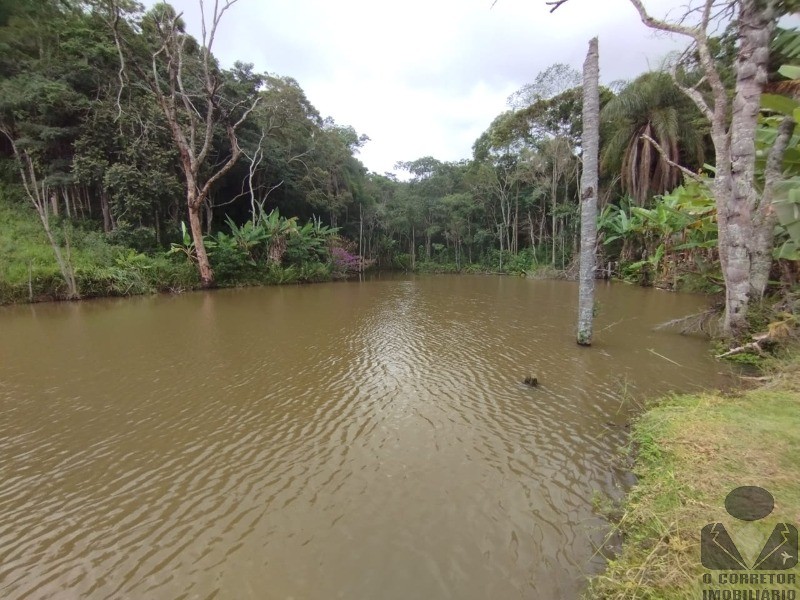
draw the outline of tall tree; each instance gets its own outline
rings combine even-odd
[[[94,91],[96,71],[86,65],[98,57],[91,53],[99,46],[96,34],[89,25],[89,17],[81,11],[51,0],[37,2],[21,2],[10,7],[4,23],[0,27],[0,46],[4,47],[0,61],[0,133],[10,148],[25,195],[36,210],[66,286],[68,298],[77,298],[79,294],[66,235],[61,240],[50,216],[59,216],[61,206],[70,216],[71,192],[75,184],[71,166],[75,133],[89,106],[88,95]]]
[[[602,154],[602,164],[604,172],[614,171],[620,174],[622,187],[639,205],[644,205],[654,194],[662,194],[680,185],[684,175],[672,164],[680,164],[692,168],[703,164],[703,144],[704,132],[699,122],[702,118],[689,98],[679,90],[668,73],[650,72],[637,78],[604,106],[602,113],[603,121],[609,132],[609,139],[605,141]],[[660,155],[646,138],[654,138],[665,151]]]
[[[675,77],[676,84],[692,99],[711,125],[711,136],[715,152],[715,172],[713,188],[719,223],[719,251],[726,292],[723,331],[726,336],[738,338],[748,334],[747,313],[750,299],[763,296],[771,264],[772,220],[767,218],[772,209],[771,202],[772,192],[781,175],[780,170],[769,170],[762,185],[756,180],[756,133],[762,93],[767,82],[770,42],[778,20],[783,15],[796,10],[800,3],[794,0],[705,0],[682,19],[672,22],[652,17],[641,0],[630,0],[645,25],[653,29],[688,37],[697,56],[703,76],[694,86],[684,85]],[[709,34],[719,16],[733,18],[736,23],[738,48],[735,67],[736,75],[733,95],[726,88],[713,55]],[[780,164],[789,138],[794,128],[792,117],[788,115],[771,151],[770,162]],[[547,2],[554,10],[563,5],[567,0]],[[650,142],[663,156],[667,152],[651,138]],[[687,175],[693,176],[692,171],[684,170]]]
[[[581,345],[591,346],[594,304],[595,272],[596,257],[595,252],[597,233],[597,203],[599,144],[600,101],[599,94],[599,61],[598,38],[593,38],[589,44],[589,48],[583,69],[583,169],[581,179],[581,233],[580,256],[579,307],[577,341]]]
[[[523,108],[542,100],[548,100],[580,85],[581,81],[581,73],[564,63],[556,63],[539,73],[533,83],[527,84],[508,97],[508,104],[513,108]]]
[[[213,287],[214,278],[203,239],[201,213],[215,183],[231,170],[242,153],[236,132],[260,100],[255,90],[241,98],[226,87],[229,82],[211,52],[222,16],[239,0],[214,0],[213,11],[207,19],[204,3],[200,0],[202,34],[200,44],[185,32],[181,16],[168,4],[157,4],[145,17],[142,29],[152,45],[149,52],[149,68],[141,61],[142,53],[136,52],[131,40],[124,41],[124,28],[120,17],[122,9],[116,0],[107,0],[110,15],[109,22],[113,27],[123,67],[128,62],[151,91],[163,113],[179,155],[186,186],[186,199],[191,230],[202,287]],[[228,158],[211,161],[215,132],[218,127],[223,129],[230,147]]]

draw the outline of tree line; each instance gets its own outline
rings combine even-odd
[[[132,0],[0,0],[0,186],[7,203],[32,206],[53,254],[64,297],[78,297],[87,269],[77,259],[83,229],[95,227],[118,256],[109,268],[120,268],[119,256],[133,256],[139,265],[171,248],[171,260],[190,263],[200,287],[257,280],[258,273],[294,267],[308,280],[360,270],[373,263],[381,268],[523,272],[542,267],[573,269],[579,246],[583,95],[580,72],[556,63],[510,97],[508,106],[475,142],[471,159],[446,163],[429,156],[398,162],[406,177],[368,172],[357,156],[368,137],[319,113],[292,77],[260,72],[242,61],[224,69],[213,54],[214,41],[234,0],[220,2],[204,14],[200,40],[188,34],[182,16],[164,2],[146,11]],[[760,199],[791,199],[798,166],[795,122],[798,33],[777,28],[777,19],[790,8],[783,2],[724,4],[735,18],[718,36],[709,34],[712,15],[701,9],[695,25],[653,21],[639,1],[632,0],[646,24],[687,36],[693,44],[665,70],[645,73],[629,82],[615,82],[600,89],[599,265],[606,274],[671,285],[698,279],[728,289],[731,317],[726,320],[730,332],[741,330],[742,290],[743,257],[740,231],[761,242],[747,250],[747,297],[763,294],[776,244],[782,259],[796,258],[792,225]],[[746,88],[748,119],[736,101]],[[753,140],[752,150],[739,155],[745,138]],[[760,37],[746,37],[755,22]],[[726,209],[734,201],[749,211]],[[734,188],[743,199],[727,201]],[[37,264],[28,267],[29,288]],[[759,64],[744,63],[755,51]],[[741,178],[735,165],[749,164]]]

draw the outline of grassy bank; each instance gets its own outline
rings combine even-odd
[[[678,599],[703,598],[703,589],[772,589],[800,591],[797,585],[771,586],[712,586],[702,583],[703,574],[718,575],[703,568],[700,561],[700,533],[703,526],[712,522],[723,522],[746,559],[756,555],[778,521],[800,525],[800,357],[796,351],[793,358],[785,360],[758,388],[730,395],[708,394],[677,396],[660,401],[649,408],[634,427],[632,450],[636,452],[637,484],[626,498],[618,528],[624,539],[621,554],[610,563],[606,571],[592,580],[587,597],[615,599]],[[733,489],[745,485],[760,486],[770,491],[776,500],[774,512],[762,521],[744,523],[729,516],[724,507],[725,496]],[[800,581],[800,567],[786,573],[795,573]]]
[[[191,265],[160,255],[145,255],[127,247],[110,243],[106,235],[87,224],[77,225],[72,222],[51,217],[51,227],[64,255],[73,266],[78,287],[82,297],[120,296],[189,289],[197,285],[198,279]],[[67,297],[67,288],[38,217],[32,207],[23,203],[12,203],[0,197],[0,280],[0,304],[60,300]]]
[[[114,238],[98,230],[96,223],[72,221],[51,216],[51,228],[63,254],[73,267],[78,290],[82,298],[136,295],[197,289],[200,284],[195,265],[181,252],[170,254],[164,248],[155,248],[145,251],[114,242]],[[0,304],[62,300],[68,298],[68,291],[50,245],[34,208],[23,202],[10,202],[0,195]],[[210,254],[219,287],[305,283],[330,280],[339,275],[334,264],[300,258],[295,248],[295,260],[285,264],[257,264],[235,248],[230,236],[221,235],[216,238],[229,244],[214,243]]]
[[[222,224],[222,228],[229,232],[217,232],[205,240],[218,287],[229,287],[322,282],[354,275],[358,257],[345,249],[349,243],[327,227],[317,228],[280,217],[277,213],[264,216],[257,227]],[[200,284],[196,267],[187,257],[194,251],[191,240],[177,231],[171,232],[177,252],[155,245],[130,247],[131,240],[124,236],[103,234],[97,222],[62,219],[52,216],[51,228],[62,253],[73,267],[80,297],[124,296],[197,289]],[[37,215],[32,206],[22,200],[11,201],[0,190],[0,288],[0,304],[35,302],[68,299],[68,290]],[[425,273],[483,273],[521,275],[533,273],[539,278],[557,276],[560,272],[548,267],[534,268],[538,264],[529,248],[516,255],[494,252],[482,257],[479,263],[456,264],[441,260],[419,260],[411,269],[411,255],[401,255],[393,266],[397,270]],[[268,241],[274,233],[269,228],[275,229],[285,240],[283,258],[279,264],[266,260]],[[340,245],[332,251],[326,250],[332,242]]]

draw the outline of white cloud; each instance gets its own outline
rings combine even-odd
[[[240,0],[223,18],[214,50],[225,65],[238,60],[254,63],[257,69],[296,78],[318,110],[372,138],[359,156],[371,171],[391,171],[395,162],[431,155],[446,161],[470,157],[473,141],[506,106],[506,97],[555,62],[564,62],[580,69],[590,37],[600,35],[602,80],[630,79],[650,67],[658,67],[661,58],[679,42],[656,36],[641,23],[629,0],[570,0],[552,15],[543,0],[485,0],[407,0],[401,4],[362,0],[291,0]],[[200,37],[199,0],[174,0],[172,4],[183,13],[190,32]],[[646,3],[656,16],[662,16],[671,8],[678,11],[683,0],[650,0]]]

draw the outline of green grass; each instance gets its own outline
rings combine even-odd
[[[160,255],[148,256],[134,253],[127,248],[110,244],[105,235],[88,224],[77,226],[52,217],[51,228],[59,243],[63,254],[67,256],[65,240],[69,240],[69,257],[75,271],[77,284],[82,297],[130,295],[196,287],[197,279],[192,266]],[[22,202],[13,203],[0,196],[0,304],[65,299],[67,290],[53,253],[37,214],[31,206]]]
[[[633,436],[638,482],[625,499],[617,529],[624,539],[621,554],[610,562],[606,571],[592,579],[586,598],[683,600],[702,597],[702,575],[707,572],[700,563],[700,530],[708,522],[721,522],[732,532],[743,526],[724,510],[724,498],[731,489],[744,485],[755,485],[768,489],[776,499],[775,511],[766,519],[752,524],[753,530],[742,539],[752,552],[765,539],[776,522],[782,521],[800,525],[800,355],[796,354],[777,369],[768,383],[759,388],[733,395],[709,394],[677,396],[662,400],[648,409],[634,426]],[[782,588],[800,591],[796,585]]]
[[[69,239],[70,257],[81,297],[122,296],[198,289],[199,283],[196,267],[182,255],[167,256],[165,252],[142,254],[124,246],[111,244],[104,233],[91,223],[75,224],[52,218],[50,227],[59,241],[63,255],[67,256],[65,240]],[[67,289],[40,221],[33,207],[23,202],[11,202],[0,195],[0,304],[19,303],[34,301],[60,300],[67,297]],[[309,262],[300,265],[254,268],[221,264],[214,265],[220,287],[321,282],[333,279],[332,267],[329,263]]]

